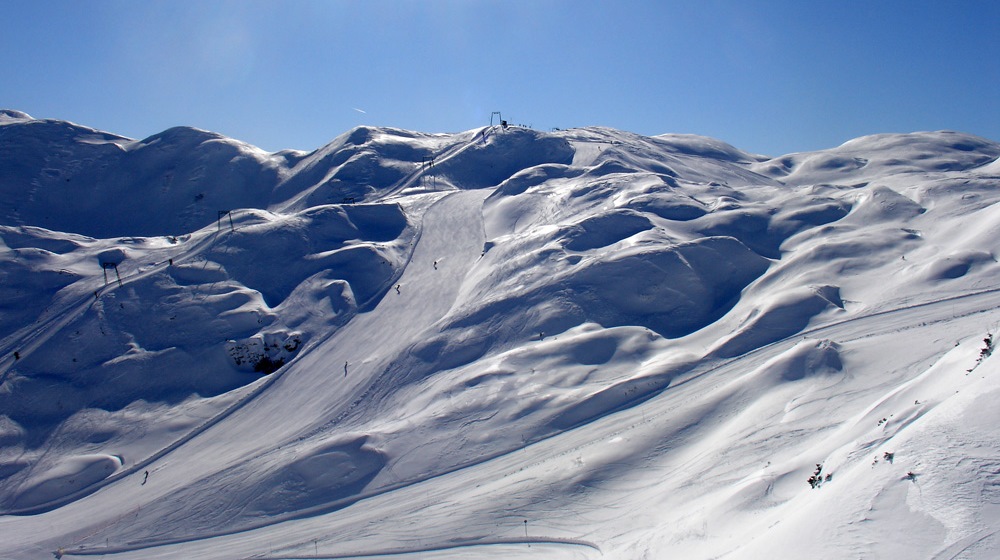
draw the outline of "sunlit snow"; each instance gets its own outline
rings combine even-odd
[[[686,135],[645,136],[599,127],[546,132],[498,125],[451,135],[359,126],[313,152],[267,152],[211,132],[179,126],[141,141],[9,110],[0,116],[0,558],[612,558],[996,558],[1000,549],[1000,364],[990,351],[1000,323],[1000,143],[951,131],[861,137],[829,150],[774,157],[749,154],[715,139]]]

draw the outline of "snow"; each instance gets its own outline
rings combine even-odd
[[[995,558],[1000,547],[999,361],[989,351],[1000,320],[996,254],[1000,253],[1000,144],[954,131],[866,136],[827,150],[771,157],[749,154],[713,138],[668,134],[650,137],[599,127],[548,132],[492,126],[451,135],[359,126],[313,152],[267,152],[208,131],[178,126],[141,141],[6,109],[0,118],[0,557],[99,556],[110,558],[733,558],[818,557]]]

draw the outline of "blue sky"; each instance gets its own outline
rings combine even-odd
[[[317,148],[352,127],[362,124],[392,126],[428,132],[456,132],[488,124],[492,111],[501,111],[506,120],[541,130],[600,124],[649,135],[671,132],[710,135],[749,151],[773,155],[833,147],[860,134],[952,129],[1000,140],[1000,3],[991,0],[942,2],[881,0],[812,2],[789,0],[593,1],[589,0],[429,1],[96,0],[86,1],[5,0],[0,45],[5,59],[0,75],[0,107],[24,111],[37,118],[59,118],[139,139],[179,124],[216,131],[269,150]]]

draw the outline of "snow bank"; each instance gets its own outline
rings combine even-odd
[[[100,454],[65,457],[55,465],[39,473],[33,473],[25,482],[16,498],[10,505],[11,509],[21,509],[36,508],[69,495],[78,493],[95,483],[108,477],[122,467],[122,457]]]

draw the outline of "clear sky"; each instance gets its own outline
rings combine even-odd
[[[1000,3],[993,0],[844,0],[817,2],[802,0],[612,0],[392,0],[334,1],[288,0],[5,0],[2,4],[0,107],[24,111],[35,117],[62,119],[139,139],[180,124],[219,132],[269,150],[317,148],[357,124],[382,125],[431,132],[458,132],[488,124],[492,111],[501,111],[504,119],[540,130],[600,124],[649,135],[671,132],[710,135],[749,151],[772,155],[833,147],[849,139],[870,133],[952,129],[1000,140]]]

